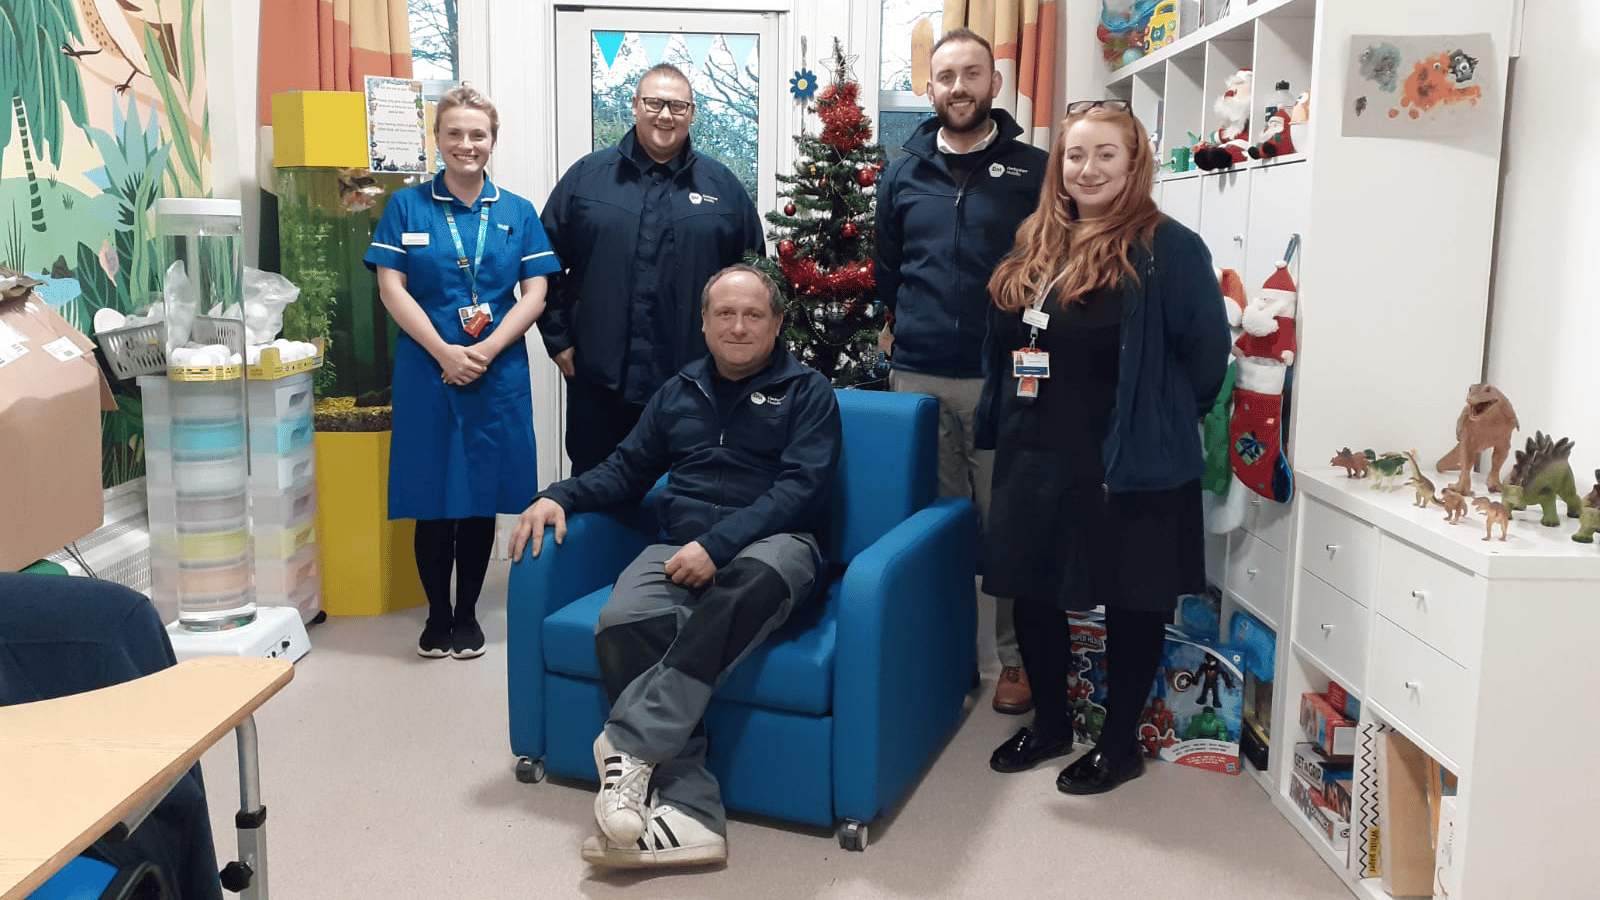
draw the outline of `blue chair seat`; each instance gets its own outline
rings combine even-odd
[[[737,666],[717,695],[717,699],[818,716],[827,714],[832,707],[834,659],[837,627],[837,594],[840,582],[836,579],[825,598],[797,612]],[[609,586],[593,592],[551,614],[543,623],[545,664],[548,671],[599,682],[600,676],[593,638],[596,620],[610,591]]]

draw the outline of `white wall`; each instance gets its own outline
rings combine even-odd
[[[1594,99],[1600,92],[1600,36],[1583,25],[1594,16],[1593,0],[1526,0],[1521,59],[1515,65],[1506,153],[1508,167],[1503,189],[1489,340],[1487,376],[1513,403],[1522,426],[1517,442],[1537,429],[1576,440],[1572,461],[1581,494],[1588,491],[1600,459],[1600,308],[1595,261],[1600,252],[1600,173],[1588,153],[1600,144],[1600,123],[1593,114]]]

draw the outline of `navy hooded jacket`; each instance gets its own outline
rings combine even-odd
[[[903,145],[908,154],[890,165],[877,189],[875,278],[878,296],[894,315],[892,367],[914,372],[956,378],[983,377],[982,350],[990,301],[987,285],[996,263],[1013,248],[1016,229],[1036,207],[1048,160],[1047,152],[1017,140],[1023,130],[1005,110],[990,111],[999,131],[994,142],[982,152],[969,178],[959,187],[937,149],[938,118],[925,121]]]
[[[841,421],[834,390],[823,375],[797,361],[779,342],[767,366],[744,383],[725,420],[719,414],[712,383],[712,362],[708,356],[687,365],[652,397],[636,427],[609,457],[588,473],[554,484],[538,496],[552,499],[570,514],[641,499],[665,472],[669,476],[654,505],[664,539],[677,545],[698,541],[719,569],[756,540],[782,533],[818,533],[826,521],[826,506],[842,450]]]

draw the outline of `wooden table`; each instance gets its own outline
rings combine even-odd
[[[239,729],[242,810],[255,813],[257,781],[253,712],[294,677],[292,665],[284,660],[209,656],[185,661],[171,668],[120,685],[41,702],[0,707],[0,900],[22,900],[119,822],[138,821],[226,731]],[[249,895],[265,897],[264,845],[244,860],[257,874]],[[241,851],[247,847],[246,833],[240,828]]]

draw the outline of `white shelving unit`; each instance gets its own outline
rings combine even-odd
[[[1243,527],[1209,542],[1208,570],[1224,592],[1224,615],[1245,608],[1278,630],[1270,774],[1255,773],[1288,819],[1359,896],[1390,900],[1379,880],[1359,877],[1291,802],[1288,792],[1300,694],[1338,680],[1363,702],[1363,720],[1396,728],[1459,777],[1458,862],[1462,881],[1451,900],[1493,900],[1516,896],[1588,896],[1581,839],[1600,794],[1562,756],[1600,736],[1593,716],[1573,715],[1566,699],[1600,620],[1600,552],[1567,539],[1576,523],[1546,530],[1520,516],[1509,546],[1480,542],[1482,524],[1445,526],[1441,510],[1409,508],[1410,490],[1379,493],[1326,467],[1338,449],[1416,450],[1428,462],[1447,451],[1466,390],[1483,371],[1506,80],[1516,0],[1464,4],[1442,0],[1233,0],[1231,14],[1106,77],[1105,95],[1126,99],[1146,124],[1161,120],[1161,156],[1218,127],[1210,107],[1230,73],[1251,67],[1256,82],[1250,133],[1257,136],[1277,80],[1311,92],[1311,121],[1293,126],[1295,154],[1214,173],[1163,173],[1155,190],[1162,209],[1203,236],[1217,264],[1239,271],[1248,294],[1260,288],[1294,232],[1303,236],[1293,276],[1299,288],[1298,330],[1288,437],[1298,496],[1292,504],[1254,503]],[[1382,139],[1341,134],[1353,35],[1488,34],[1492,53],[1483,54],[1472,82],[1483,89],[1481,128],[1447,137]],[[1458,610],[1418,614],[1411,590],[1471,599]],[[1325,565],[1315,554],[1334,543],[1362,548]]]

